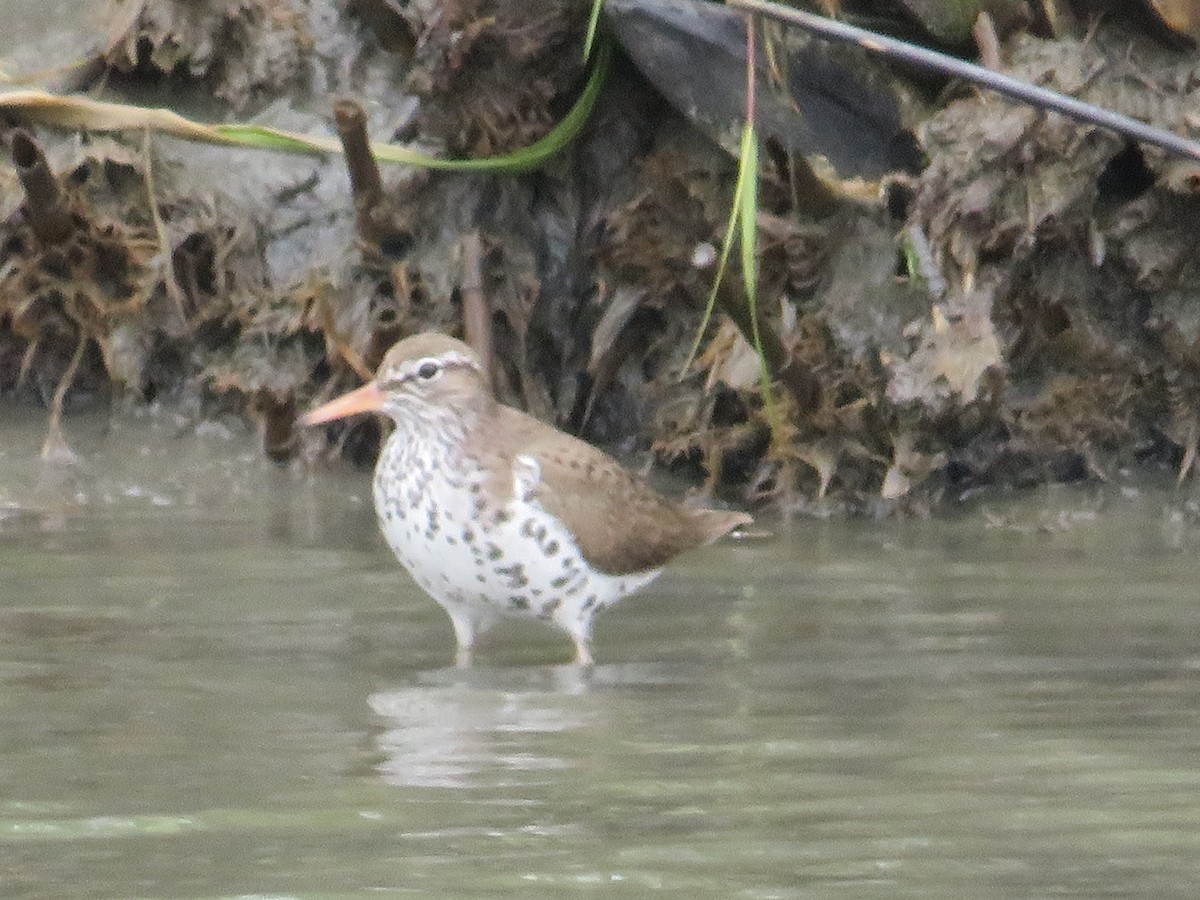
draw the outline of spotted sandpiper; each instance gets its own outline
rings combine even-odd
[[[752,519],[746,514],[688,507],[661,495],[595,447],[495,400],[478,356],[466,344],[442,334],[426,333],[402,339],[389,350],[371,382],[306,414],[302,422],[310,426],[362,412],[383,412],[398,426],[385,443],[375,469],[373,495],[379,522],[390,547],[414,580],[450,614],[457,640],[459,663],[468,661],[475,639],[503,616],[534,618],[557,626],[574,640],[577,664],[591,664],[590,640],[594,613],[652,581],[670,559],[691,548],[710,543]]]

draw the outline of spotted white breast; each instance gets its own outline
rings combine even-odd
[[[655,579],[660,569],[619,576],[608,575],[589,566],[567,528],[532,499],[541,473],[535,458],[519,455],[514,462],[510,495],[501,502],[485,500],[485,474],[449,440],[414,440],[411,434],[394,432],[377,461],[374,483],[375,506],[386,541],[413,579],[450,613],[460,646],[467,647],[503,614],[548,621],[577,638],[589,640],[593,613]]]

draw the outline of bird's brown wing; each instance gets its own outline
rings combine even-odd
[[[534,489],[534,497],[548,513],[560,519],[575,536],[578,546],[589,565],[608,574],[618,575],[657,569],[678,553],[715,540],[734,528],[752,521],[747,514],[690,508],[665,497],[620,466],[618,462],[590,444],[553,429],[525,413],[503,406],[498,408],[500,430],[512,452],[512,461],[523,455],[536,462],[540,478]],[[512,463],[497,467],[497,471],[513,472]]]

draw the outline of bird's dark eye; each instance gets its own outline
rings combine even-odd
[[[417,370],[417,376],[423,380],[431,380],[440,373],[440,367],[436,362],[430,361],[426,361],[421,364]]]

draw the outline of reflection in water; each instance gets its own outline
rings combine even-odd
[[[618,687],[641,688],[665,685],[682,679],[660,664],[602,665],[586,669],[569,665],[510,670],[485,667],[444,669],[423,675],[415,685],[373,693],[366,699],[372,710],[383,719],[383,731],[375,740],[384,760],[377,767],[384,780],[396,785],[434,787],[476,787],[486,784],[520,784],[514,773],[570,768],[575,761],[549,752],[556,745],[549,737],[570,732],[602,733],[613,725],[606,719],[610,698],[595,694]]]
[[[794,524],[768,540],[715,546],[596,621],[602,664],[589,672],[564,665],[555,636],[520,627],[479,647],[474,669],[449,669],[454,646],[444,614],[397,572],[375,529],[365,472],[277,470],[234,428],[195,433],[171,418],[91,430],[69,421],[67,434],[83,461],[49,482],[37,458],[42,420],[4,415],[0,476],[0,896],[58,897],[576,895],[609,883],[689,897],[1192,896],[1200,873],[1200,611],[1200,558],[1189,500],[1163,491],[1051,492],[963,514],[957,521]]]
[[[464,787],[488,782],[504,784],[512,773],[566,768],[571,764],[565,759],[535,752],[542,745],[535,737],[585,727],[604,727],[597,719],[599,712],[564,700],[579,697],[586,689],[587,673],[575,666],[556,669],[550,686],[498,687],[485,669],[474,672],[452,671],[454,683],[438,683],[447,679],[423,679],[418,686],[374,693],[367,699],[371,709],[384,719],[386,730],[376,738],[384,760],[377,768],[385,780],[396,785],[427,787]]]

